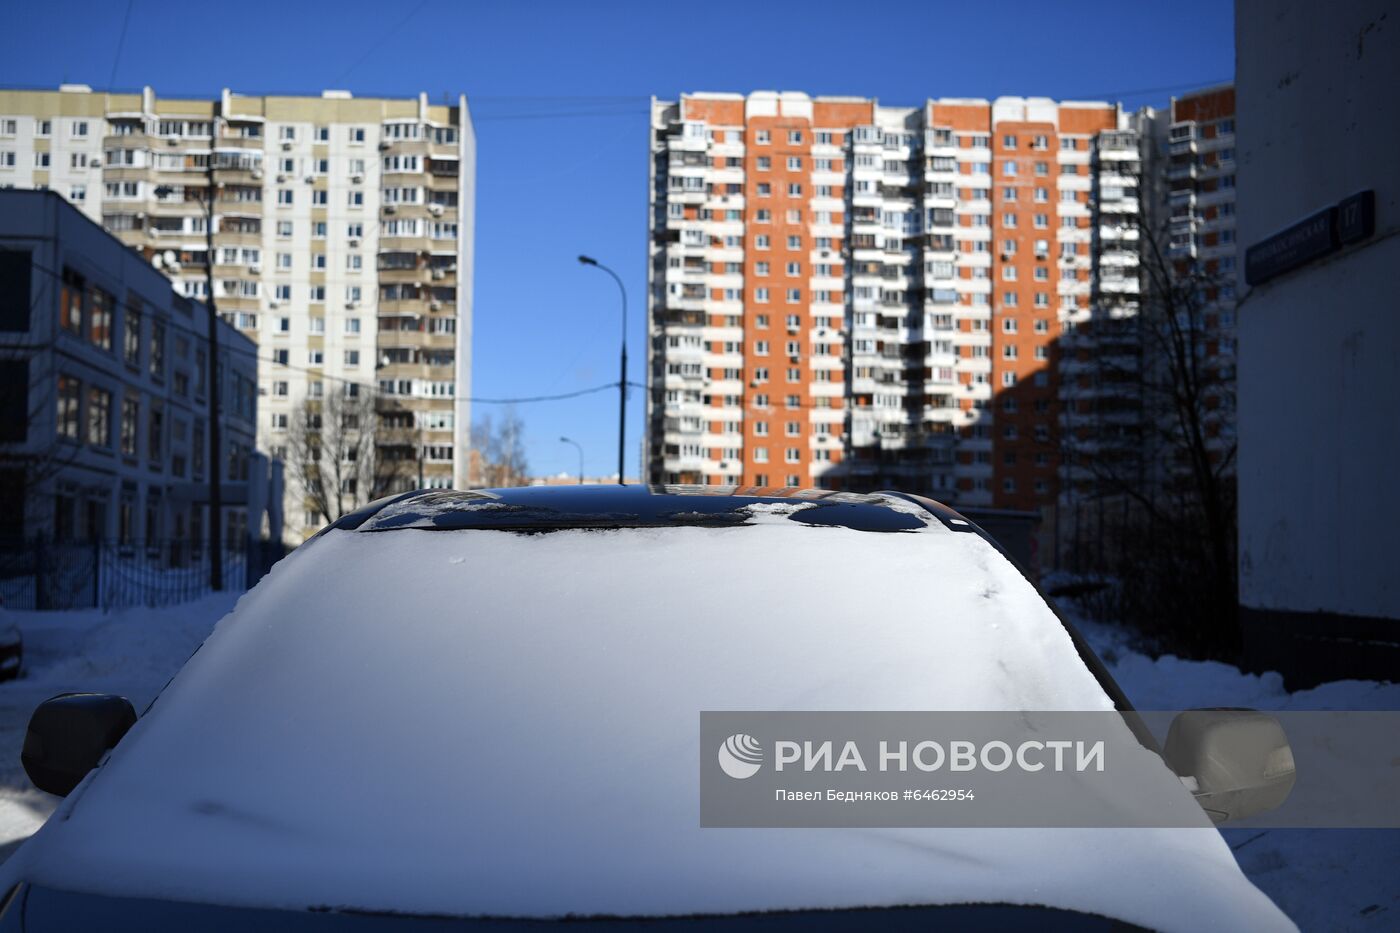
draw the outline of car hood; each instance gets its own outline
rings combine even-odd
[[[1113,707],[1036,591],[985,540],[934,524],[895,535],[804,525],[762,512],[749,525],[519,533],[481,530],[334,531],[288,557],[239,603],[115,751],[3,869],[3,878],[92,893],[275,908],[331,907],[465,916],[678,915],[916,904],[1038,904],[1094,913],[1160,929],[1292,929],[1290,922],[1244,877],[1215,829],[702,829],[699,824],[700,710],[1101,710]],[[1162,793],[1187,794],[1162,766]]]

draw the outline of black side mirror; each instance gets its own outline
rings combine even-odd
[[[137,720],[133,705],[124,697],[103,694],[69,693],[53,697],[38,706],[30,719],[21,754],[21,762],[32,783],[41,790],[61,796],[69,794],[97,764],[105,753],[115,746]]]

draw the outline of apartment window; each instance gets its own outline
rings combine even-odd
[[[802,185],[799,183],[789,183],[788,188],[788,195],[791,197],[802,197]]]
[[[771,196],[771,184],[764,182],[762,182],[757,185],[757,196],[762,197],[767,197]]]
[[[277,204],[280,206],[289,206],[293,204],[294,200],[294,192],[287,189],[279,189],[277,193]]]
[[[358,366],[360,358],[360,350],[346,350],[344,353],[344,362],[347,367],[353,367]]]
[[[800,276],[801,272],[800,262],[790,262],[786,264],[785,272],[787,276],[792,277]]]
[[[312,202],[313,206],[326,206],[328,203],[328,191],[322,189],[312,190]]]
[[[1060,149],[1066,151],[1077,150],[1077,140],[1070,138],[1060,137]]]
[[[800,303],[801,299],[801,290],[797,288],[789,288],[786,293],[786,299],[787,303],[792,304]]]
[[[83,203],[86,199],[86,185],[74,185],[70,187],[70,200],[76,203]]]
[[[60,299],[60,326],[65,330],[75,335],[82,335],[82,319],[85,284],[84,278],[66,267],[63,271]]]
[[[767,209],[760,209],[756,211],[755,218],[755,223],[767,223],[771,222],[771,211]]]
[[[1048,228],[1048,215],[1044,214],[1036,214],[1034,217],[1034,226],[1039,229],[1044,229]]]
[[[767,303],[769,300],[769,290],[765,287],[760,287],[755,289],[755,303]]]
[[[1036,150],[1048,150],[1048,138],[1044,135],[1035,135],[1033,138],[1032,148]]]
[[[755,264],[755,274],[759,276],[768,276],[770,273],[770,263],[760,261]]]
[[[364,203],[364,195],[363,191],[353,190],[347,193],[347,204],[351,207],[362,207]]]
[[[79,440],[81,384],[76,378],[60,374],[57,386],[57,406],[56,429],[59,437],[75,441]]]
[[[758,129],[755,134],[755,142],[758,144],[768,144],[771,142],[770,131],[766,129]]]
[[[754,462],[759,463],[765,463],[769,462],[768,449],[760,447],[754,449]]]
[[[325,317],[317,315],[309,318],[308,321],[309,332],[312,334],[325,334]]]
[[[788,209],[785,216],[787,224],[797,224],[801,222],[801,209]]]
[[[765,340],[755,341],[754,348],[755,355],[760,356],[767,356],[769,353],[769,342]]]
[[[124,317],[123,351],[124,359],[129,366],[139,367],[140,363],[141,341],[141,320],[142,314],[139,302],[130,296]]]
[[[1003,135],[1002,148],[1009,150],[1015,150],[1017,147],[1017,137],[1014,135]]]
[[[79,138],[84,138],[88,136],[88,121],[78,120],[71,123],[71,136]]]
[[[789,156],[786,161],[787,170],[801,170],[802,166],[802,159],[798,156]]]
[[[758,234],[755,239],[755,248],[761,250],[766,250],[770,248],[770,237],[766,234]]]
[[[108,351],[112,350],[113,297],[102,289],[94,288],[92,292],[89,322],[89,339],[98,348]]]
[[[1004,265],[1002,268],[1002,279],[1005,281],[1016,281],[1018,277],[1018,269],[1013,265]]]
[[[1013,334],[1017,333],[1017,321],[1013,318],[1002,318],[1002,332],[1009,334]]]
[[[771,158],[767,156],[761,156],[756,159],[757,170],[764,171],[771,169]]]
[[[88,443],[93,446],[104,448],[110,448],[111,405],[112,397],[110,392],[96,387],[90,387],[88,394]]]
[[[1013,213],[1004,213],[1002,217],[1002,225],[1007,228],[1014,229],[1017,225],[1017,216]]]
[[[790,250],[800,250],[802,245],[801,242],[801,237],[797,235],[792,235],[787,238],[787,248]]]

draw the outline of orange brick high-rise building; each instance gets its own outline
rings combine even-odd
[[[758,92],[749,95],[697,94],[652,104],[648,320],[647,476],[651,482],[867,489],[898,488],[969,506],[1031,510],[1054,502],[1059,488],[1059,439],[1081,398],[1104,390],[1076,373],[1089,349],[1074,342],[1097,319],[1132,317],[1138,298],[1137,255],[1129,216],[1138,213],[1138,135],[1116,105],[1028,98],[928,100],[922,107],[887,107],[869,99]]]

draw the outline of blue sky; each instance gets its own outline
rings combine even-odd
[[[223,86],[247,93],[316,93],[325,88],[347,88],[360,95],[468,94],[479,139],[473,394],[479,397],[514,397],[567,392],[616,380],[619,309],[616,287],[603,273],[579,267],[574,256],[587,252],[618,270],[629,290],[630,377],[645,381],[646,98],[695,91],[791,90],[876,97],[886,104],[914,105],[928,97],[1021,95],[1119,100],[1130,106],[1166,102],[1172,93],[1232,77],[1234,60],[1232,3],[1040,2],[866,4],[813,2],[479,3],[427,0],[199,4],[133,0],[119,59],[117,53],[127,1],[10,3],[0,33],[0,85],[54,87],[63,80],[126,90],[150,84],[162,95],[215,96]],[[584,445],[590,476],[615,468],[617,398],[607,391],[566,401],[521,405],[532,472],[577,471],[577,452],[557,439],[566,433]],[[628,412],[628,473],[637,475],[642,425],[642,394],[634,389]]]

